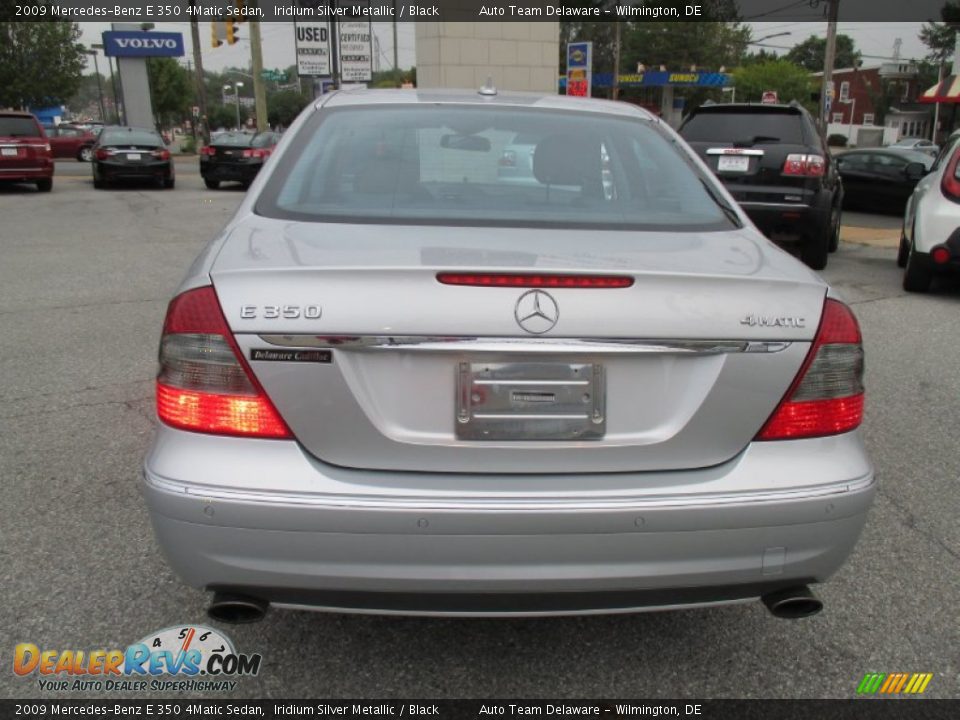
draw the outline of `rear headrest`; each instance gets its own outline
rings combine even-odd
[[[581,186],[600,181],[601,169],[601,149],[599,140],[572,134],[558,134],[547,136],[537,143],[533,158],[533,173],[540,184],[555,185]]]

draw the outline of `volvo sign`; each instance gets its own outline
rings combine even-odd
[[[184,55],[184,47],[183,36],[179,33],[144,31],[109,31],[103,33],[104,51],[107,56],[122,57],[179,57]]]

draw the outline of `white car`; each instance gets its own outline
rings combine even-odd
[[[957,269],[960,265],[960,135],[950,139],[936,159],[928,174],[919,181],[907,203],[897,260],[898,266],[905,268],[903,288],[912,292],[927,292],[935,274]]]
[[[890,145],[889,147],[907,149],[922,152],[935,157],[939,152],[940,147],[928,139],[920,138],[903,138],[897,142]]]

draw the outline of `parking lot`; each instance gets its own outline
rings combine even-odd
[[[866,672],[932,672],[927,697],[960,697],[960,627],[956,599],[960,593],[960,462],[956,436],[960,418],[960,278],[937,282],[931,295],[907,295],[901,288],[894,247],[883,247],[900,226],[898,218],[850,214],[841,244],[824,275],[852,304],[862,324],[867,356],[867,415],[863,431],[882,486],[858,549],[832,582],[816,588],[826,607],[820,615],[800,621],[775,620],[760,603],[668,613],[550,619],[465,620],[356,616],[274,611],[261,624],[223,627],[241,652],[261,652],[264,664],[258,677],[240,680],[235,697],[491,697],[508,698],[645,697],[851,697]],[[31,187],[0,188],[0,472],[6,496],[0,507],[0,556],[6,605],[0,616],[6,654],[20,641],[56,649],[121,647],[163,627],[206,622],[207,594],[181,585],[159,555],[138,488],[139,468],[153,428],[152,390],[157,343],[167,302],[198,250],[228,218],[244,193],[238,186],[205,190],[193,158],[179,158],[176,190],[146,188],[94,191],[88,165],[60,161],[52,193],[38,193]],[[0,694],[11,697],[42,696],[35,677],[24,679],[0,672]]]

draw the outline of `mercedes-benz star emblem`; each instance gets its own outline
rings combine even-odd
[[[516,304],[515,311],[515,317],[519,327],[532,334],[544,334],[555,326],[559,318],[559,311],[557,303],[549,293],[535,288],[521,295]]]

